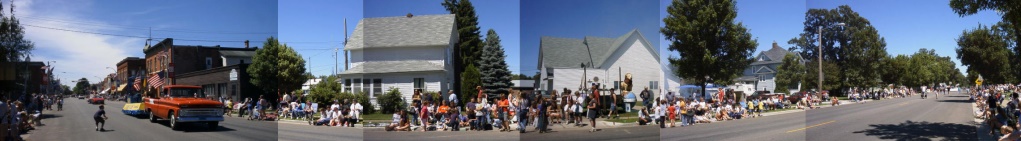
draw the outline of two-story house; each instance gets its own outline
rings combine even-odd
[[[451,14],[437,15],[423,15],[419,16],[408,14],[408,16],[368,18],[362,19],[357,25],[350,40],[343,49],[350,52],[350,64],[351,68],[339,73],[344,92],[361,93],[369,94],[371,103],[378,105],[376,98],[391,88],[398,88],[404,99],[410,99],[415,89],[425,92],[436,92],[449,90],[454,82],[452,55],[453,49],[458,37],[456,30],[455,16]]]
[[[748,68],[745,69],[741,77],[736,78],[734,82],[745,85],[751,85],[755,89],[752,91],[768,91],[772,92],[778,89],[775,82],[775,78],[777,74],[779,65],[783,63],[783,58],[788,54],[794,54],[794,56],[799,57],[796,52],[792,52],[782,48],[775,42],[774,42],[771,49],[760,53],[754,58],[754,62],[750,64]],[[799,89],[798,87],[786,88],[789,89]],[[804,62],[800,63],[804,65]]]

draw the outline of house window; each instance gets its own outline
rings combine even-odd
[[[212,68],[212,58],[210,57],[206,57],[206,69],[208,69]]]
[[[621,89],[619,88],[621,81],[614,81],[613,86],[614,89],[619,89],[617,90]]]
[[[648,88],[649,87],[651,89],[658,89],[658,81],[650,81],[649,84]]]
[[[352,83],[351,79],[345,79],[343,85],[344,92],[350,92],[351,90],[351,81]]]
[[[354,79],[353,82],[353,89],[355,94],[362,92],[362,83],[361,79]]]
[[[375,97],[381,94],[382,92],[382,83],[381,79],[373,79],[372,82],[372,89],[373,97]]]
[[[425,78],[414,78],[413,81],[414,86],[414,90],[421,90],[422,92],[426,92],[425,88],[424,79]]]

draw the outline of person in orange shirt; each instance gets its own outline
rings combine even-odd
[[[447,104],[447,102],[440,102],[442,103],[440,107],[437,110],[437,115],[440,115],[440,121],[444,120],[442,119],[447,119],[447,114],[450,107]],[[446,126],[445,124],[444,124],[437,124],[444,129],[441,130],[447,131]],[[445,123],[443,122],[438,122],[441,123]]]
[[[501,122],[502,127],[506,127],[502,130],[506,131],[510,131],[509,124],[509,120],[507,115],[509,111],[508,109],[509,105],[509,102],[508,97],[510,96],[509,94],[505,94],[498,103],[499,109],[498,109],[501,114],[500,116],[502,123]]]
[[[669,127],[675,127],[676,117],[676,106],[678,105],[669,104],[670,103],[666,103],[664,104],[668,104],[667,109],[668,116],[667,120],[668,118],[670,125]]]

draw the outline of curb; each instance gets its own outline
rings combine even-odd
[[[971,114],[974,116],[973,121],[977,124],[976,129],[976,135],[978,140],[995,140],[999,139],[997,138],[983,132],[991,130],[990,129],[990,127],[986,124],[984,124],[985,120],[977,117],[976,118],[975,112],[977,112],[981,109],[977,108],[977,103],[972,102],[971,107],[973,110]]]

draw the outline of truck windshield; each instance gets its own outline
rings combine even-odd
[[[199,95],[199,89],[178,88],[177,88],[171,88],[169,92],[169,97],[198,97],[202,95]]]

